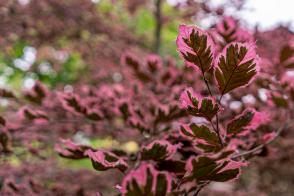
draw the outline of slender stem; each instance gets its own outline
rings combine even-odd
[[[218,102],[219,102],[220,105],[222,99],[224,95],[225,94],[221,94],[221,96]]]
[[[200,192],[202,189],[202,187],[200,188],[195,192],[194,196],[197,196]]]
[[[203,188],[210,183],[208,182],[205,183],[199,187],[196,191],[193,196],[198,196],[198,195]]]
[[[218,137],[220,143],[223,148],[224,145],[222,139],[220,135],[219,126],[219,122],[218,111],[216,114],[216,129],[214,126],[211,120],[210,122],[211,124]],[[203,72],[202,73],[203,79],[206,85],[208,90],[211,97],[213,97],[212,92],[209,85],[208,81],[205,76]]]
[[[232,157],[233,159],[241,157],[248,155],[249,155],[258,151],[259,150],[260,150],[267,145],[273,142],[282,132],[284,130],[288,127],[288,123],[287,122],[284,126],[280,127],[280,129],[276,132],[276,136],[272,139],[267,142],[252,149],[251,150],[240,153],[233,156]]]

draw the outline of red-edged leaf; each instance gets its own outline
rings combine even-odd
[[[247,166],[247,164],[242,162],[238,162],[230,160],[227,165],[216,173],[210,176],[209,179],[209,180],[219,182],[224,182],[236,179],[238,179],[239,176],[241,171],[241,167]]]
[[[182,135],[188,137],[192,138],[198,148],[199,148],[206,152],[217,152],[221,150],[223,148],[222,147],[219,141],[217,134],[209,129],[207,126],[203,125],[201,125],[199,126],[193,123],[188,126],[189,125],[183,125],[180,130]]]
[[[209,121],[211,121],[213,117],[217,114],[220,109],[219,105],[216,103],[214,99],[207,97],[203,97],[200,95],[198,95],[191,90],[188,89],[181,94],[180,100],[182,104],[182,105],[188,112],[190,114],[194,116],[200,117],[204,117],[205,118]]]
[[[147,68],[151,71],[149,72],[155,73],[156,71],[160,71],[162,69],[163,65],[162,58],[161,60],[160,56],[153,54],[152,55],[148,55],[146,58],[146,60]]]
[[[167,193],[170,193],[172,189],[172,179],[170,175],[166,172],[160,172],[156,170],[153,166],[153,165],[145,163],[141,163],[141,165],[136,169],[131,171],[127,174],[123,180],[122,185],[121,191],[123,196],[137,196],[141,195],[156,196],[165,196],[169,194]]]
[[[142,70],[142,66],[139,59],[133,55],[134,54],[127,52],[129,53],[125,53],[122,57],[122,64],[128,66],[132,68],[134,72],[134,75],[140,80],[144,82],[149,82],[151,79],[150,75],[145,72]]]
[[[20,114],[21,118],[23,118],[29,120],[35,120],[39,119],[41,120],[45,120],[47,121],[49,119],[46,113],[42,111],[37,110],[33,110],[27,107],[25,107],[20,110]]]
[[[214,56],[213,51],[214,48],[213,43],[210,37],[207,33],[200,29],[195,26],[191,26],[181,25],[179,27],[179,34],[177,38],[177,44],[178,50],[181,54],[185,61],[185,63],[189,66],[196,68],[202,72],[203,74],[209,70],[210,70],[213,65],[213,60]]]
[[[270,121],[270,119],[268,115],[262,112],[258,112],[254,109],[253,108],[249,108],[245,110],[241,113],[241,114],[237,116],[232,120],[228,123],[227,128],[227,134],[228,136],[232,136],[239,135],[239,134],[243,135],[247,134],[249,129],[255,129],[259,126],[263,124],[265,124]]]
[[[240,28],[240,27],[237,20],[230,16],[224,16],[222,20],[216,25],[216,31],[218,35],[220,35],[225,43],[238,42],[248,42],[252,41],[253,36],[247,31],[244,29]]]
[[[87,113],[87,109],[82,102],[79,96],[71,93],[68,93],[64,94],[60,94],[60,99],[64,108],[65,109],[71,112],[74,112],[80,114],[85,114]]]
[[[71,93],[66,93],[68,94],[60,94],[60,99],[64,108],[65,109],[71,112],[73,112],[77,114],[80,114],[91,120],[96,121],[98,121],[102,119],[103,115],[99,110],[95,109],[90,109],[84,104],[79,96]]]
[[[118,169],[123,172],[128,168],[128,164],[121,158],[117,156],[111,152],[106,151],[102,150],[95,151],[91,150],[88,150],[84,153],[91,159],[94,169],[95,169],[99,171],[103,171],[111,169]]]
[[[247,128],[250,124],[253,119],[255,113],[256,112],[250,109],[249,109],[247,110],[246,110],[241,114],[233,119],[233,120],[228,123],[227,128],[227,132],[228,136],[238,135],[238,134],[242,133],[242,132],[247,130]]]
[[[46,87],[41,83],[38,81],[37,81],[31,90],[24,93],[24,94],[26,98],[27,99],[32,102],[39,104],[41,104],[44,98],[48,95],[48,91]]]
[[[154,141],[148,145],[142,148],[141,152],[141,156],[142,160],[150,160],[161,161],[169,159],[176,153],[177,147],[177,146],[172,145],[172,144],[165,140],[156,140]]]
[[[217,61],[217,65],[215,71],[215,77],[218,84],[219,89],[222,95],[227,93],[236,88],[247,85],[250,83],[258,71],[257,56],[255,52],[255,47],[252,43],[251,45],[247,44],[236,43],[232,43],[225,47],[223,52],[219,56]]]
[[[61,143],[62,144],[56,144],[55,147],[55,151],[58,152],[59,155],[65,158],[76,159],[80,159],[85,158],[88,156],[85,154],[86,150],[91,149],[91,147],[86,145],[77,144],[68,139],[60,139]]]
[[[185,178],[185,180],[191,181],[195,180],[197,184],[200,184],[204,182],[211,181],[223,182],[235,179],[239,176],[241,167],[246,165],[245,163],[232,161],[233,160],[215,160],[215,159],[203,156],[199,156],[201,157],[193,158],[193,157],[188,160],[186,167],[188,174]]]

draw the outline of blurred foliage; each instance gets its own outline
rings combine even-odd
[[[129,141],[124,143],[120,143],[116,140],[110,137],[105,137],[107,138],[91,138],[89,142],[92,147],[96,149],[108,149],[115,148],[123,150],[129,153],[133,153],[138,151],[140,149],[139,148],[138,144],[134,141]],[[67,168],[69,167],[75,169],[82,169],[80,168],[92,170],[93,168],[90,159],[73,160],[62,158],[58,155],[58,160],[61,166]]]
[[[26,59],[25,54],[26,49],[36,50],[36,49],[26,44],[26,42],[17,42],[5,53],[0,53],[0,74],[1,80],[9,85],[9,87],[15,89],[13,90],[21,89],[23,84],[25,84],[25,80],[31,79],[35,80],[39,80],[51,87],[53,87],[59,84],[66,84],[75,83],[79,78],[80,74],[86,73],[86,65],[78,52],[71,52],[69,55],[65,54],[65,58],[60,62],[55,62],[51,59],[42,58],[38,58],[38,51],[36,51],[36,54],[28,54],[31,56]]]
[[[141,37],[149,50],[151,50],[154,37],[155,23],[154,13],[152,2],[154,1],[149,1],[146,5],[139,7],[134,13],[130,13],[124,5],[125,1],[119,0],[114,4],[107,0],[101,0],[97,6],[97,10],[105,14],[114,15],[118,22],[124,24],[134,31],[135,35]],[[161,55],[171,55],[178,58],[178,54],[176,50],[175,40],[176,40],[178,28],[179,24],[183,23],[183,20],[181,16],[181,11],[172,6],[164,1],[162,8],[163,21],[162,36],[162,42]],[[184,20],[186,23],[191,21]],[[108,22],[112,22],[111,20]]]
[[[0,86],[9,87],[19,91],[28,80],[39,80],[53,88],[59,84],[63,85],[73,83],[77,81],[81,75],[89,74],[89,65],[83,58],[79,52],[75,49],[75,45],[71,46],[71,40],[61,36],[58,42],[58,50],[72,48],[68,51],[66,51],[66,58],[61,62],[55,62],[51,59],[45,56],[39,55],[39,48],[34,48],[25,40],[19,40],[6,51],[0,51]],[[154,13],[153,1],[148,1],[143,5],[138,7],[134,12],[130,12],[126,6],[126,1],[122,0],[118,0],[114,3],[109,0],[100,0],[96,5],[96,11],[109,25],[122,24],[126,29],[130,29],[135,37],[139,37],[142,42],[145,46],[146,51],[151,51],[154,40],[155,20]],[[162,33],[162,44],[160,54],[169,56],[178,57],[175,42],[178,25],[183,22],[180,11],[174,7],[165,2],[164,1],[162,9],[163,20]],[[22,68],[16,65],[16,61],[23,63],[24,57],[24,53],[27,47],[32,47],[32,49],[36,50],[36,58],[33,62],[24,62],[27,67]],[[87,40],[93,37],[89,31],[83,31],[81,38],[83,40]],[[31,63],[31,65],[26,64]]]

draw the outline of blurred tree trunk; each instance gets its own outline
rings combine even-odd
[[[162,22],[162,1],[164,0],[155,0],[155,13],[154,11],[156,25],[154,35],[154,52],[158,54],[160,52],[161,42],[161,38]]]

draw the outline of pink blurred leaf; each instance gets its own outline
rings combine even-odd
[[[143,147],[141,151],[141,156],[142,160],[150,160],[161,161],[169,159],[176,153],[177,147],[178,146],[173,145],[167,141],[165,140],[156,140],[154,141],[148,145]]]
[[[80,114],[85,114],[87,113],[87,109],[82,102],[80,97],[71,93],[63,93],[65,94],[60,94],[59,96],[63,106],[66,110]]]
[[[227,44],[233,42],[252,42],[253,38],[253,36],[246,30],[241,28],[237,20],[234,18],[230,16],[224,16],[221,21],[217,23],[216,28],[216,33],[221,36],[223,40],[225,43],[223,44]]]
[[[124,177],[121,190],[123,196],[136,195],[160,196],[164,196],[171,192],[172,188],[172,177],[166,172],[160,172],[156,170],[153,166],[153,165],[145,163],[141,163],[141,164],[138,168],[131,171]]]
[[[32,102],[39,104],[41,104],[43,100],[47,95],[48,97],[48,90],[41,82],[37,81],[36,80],[35,86],[34,84],[33,88],[28,91],[24,93],[26,99],[27,99]]]
[[[128,164],[121,158],[117,156],[111,152],[106,151],[102,150],[95,151],[91,150],[88,150],[84,153],[91,159],[93,167],[97,170],[100,171],[104,171],[110,169],[118,169],[123,172],[128,168]]]
[[[42,111],[37,110],[33,110],[27,107],[24,107],[20,109],[20,114],[21,118],[27,119],[30,120],[40,120],[42,119],[47,121],[49,119],[46,113]]]
[[[59,155],[65,158],[76,159],[80,159],[85,158],[88,156],[85,154],[86,150],[91,149],[91,147],[86,145],[77,144],[68,139],[60,139],[61,144],[56,144],[55,147],[55,151],[58,152]]]

